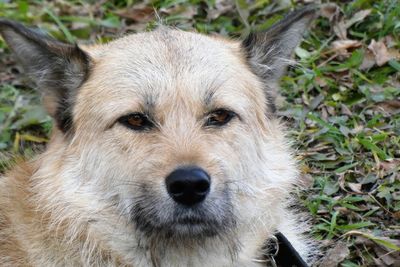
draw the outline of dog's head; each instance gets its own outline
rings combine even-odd
[[[66,198],[83,210],[96,210],[96,205],[103,205],[131,223],[136,231],[149,236],[185,239],[216,236],[234,232],[240,226],[250,227],[253,221],[264,220],[268,225],[268,216],[279,208],[296,176],[296,169],[278,122],[273,113],[277,84],[286,67],[293,49],[297,46],[314,13],[309,7],[290,14],[267,31],[250,35],[243,41],[234,41],[161,27],[153,32],[130,35],[103,45],[83,47],[58,42],[35,31],[9,21],[0,20],[0,32],[43,93],[45,106],[55,122],[54,134],[49,146],[57,148],[46,159],[57,171],[57,186],[64,188],[56,190],[60,198]],[[97,209],[96,220],[101,220],[102,209]]]

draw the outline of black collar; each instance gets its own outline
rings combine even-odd
[[[269,255],[266,255],[267,259],[271,266],[286,267],[308,267],[307,263],[304,261],[289,241],[282,233],[278,232],[274,237],[270,239],[267,245],[270,249],[269,251]]]

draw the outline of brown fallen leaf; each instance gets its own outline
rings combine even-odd
[[[348,187],[354,192],[361,194],[364,193],[361,190],[362,184],[358,183],[347,183]]]
[[[121,17],[135,22],[147,22],[151,21],[154,17],[155,13],[154,8],[143,3],[137,5],[135,5],[130,8],[122,10],[117,11],[116,14]]]
[[[359,235],[357,235],[356,237],[355,235],[354,243],[358,245],[364,245],[368,247],[372,247],[376,245],[373,241],[363,236]]]
[[[348,53],[348,49],[362,46],[360,41],[352,40],[338,40],[333,42],[332,43],[332,50],[341,55],[347,55]]]
[[[383,261],[384,265],[382,266],[400,266],[398,265],[400,262],[400,254],[397,252],[388,253],[388,251],[378,246],[374,246],[373,248],[376,254],[379,258],[378,259],[382,261]],[[396,263],[397,261],[397,265]]]
[[[356,13],[352,16],[350,20],[346,21],[345,25],[347,30],[349,28],[356,23],[363,20],[370,14],[372,10],[368,9],[366,10],[362,10]]]
[[[335,267],[339,265],[342,261],[346,259],[346,258],[350,253],[346,243],[344,242],[338,242],[334,248],[328,250],[326,254],[322,259],[319,265],[317,266],[324,267]]]
[[[364,54],[363,60],[360,66],[360,70],[366,70],[372,68],[375,64],[376,63],[374,54],[369,50],[366,50]]]
[[[388,48],[388,52],[391,58],[396,59],[400,59],[400,51],[398,49],[394,48]]]
[[[396,252],[400,252],[400,240],[396,239],[392,239],[387,237],[379,236],[374,235],[372,232],[369,232],[357,230],[351,230],[347,232],[342,236],[361,236],[368,239],[372,241],[377,245],[389,252],[395,251]]]
[[[377,42],[373,39],[368,47],[369,50],[374,54],[376,63],[379,66],[381,66],[385,64],[390,60],[396,57],[395,55],[389,53],[389,52],[386,46],[383,41],[379,41]]]
[[[326,80],[326,79],[320,77],[316,77],[315,80],[316,83],[321,87],[326,87],[328,84]]]
[[[348,39],[347,38],[347,31],[346,22],[342,20],[333,26],[333,30],[336,35],[339,39],[344,40]]]
[[[328,120],[329,116],[328,112],[325,106],[324,105],[321,109],[321,118],[322,118],[326,121]]]
[[[344,173],[339,173],[341,174],[337,174],[339,175],[338,180],[339,186],[342,190],[347,192],[347,191],[345,187],[345,177]]]
[[[194,18],[194,16],[198,14],[198,11],[196,6],[188,6],[184,8],[179,14],[182,18],[189,19],[189,20]]]
[[[384,37],[384,42],[387,46],[389,48],[395,47],[397,44],[396,40],[392,37],[394,36],[389,35]]]
[[[326,108],[329,115],[334,116],[336,116],[336,112],[334,107],[328,106]]]
[[[393,100],[389,100],[377,103],[373,110],[376,110],[382,112],[382,111],[385,112],[385,115],[390,115],[399,114],[400,112],[400,99],[395,99]]]
[[[338,19],[340,13],[340,9],[338,5],[334,3],[329,3],[321,5],[320,13],[321,11],[321,16],[326,18],[331,22]]]
[[[161,14],[172,15],[177,15],[181,18],[187,19],[189,20],[193,19],[194,16],[198,14],[198,11],[196,6],[192,5],[188,6],[184,5],[180,5],[176,4],[168,8],[163,8],[159,9],[159,11]]]
[[[347,29],[349,28],[356,23],[361,21],[371,13],[371,10],[367,9],[369,10],[362,10],[354,14],[350,20],[347,20],[343,18],[340,21],[334,25],[333,29],[336,35],[342,40],[346,40],[347,38]]]
[[[314,180],[313,176],[307,173],[302,173],[304,174],[300,175],[299,184],[301,187],[306,189],[311,188],[314,182]]]
[[[387,267],[387,265],[385,265],[383,261],[378,258],[373,258],[374,264],[374,266],[379,267]]]
[[[349,108],[348,109],[347,105],[341,104],[341,114],[347,115],[349,116],[353,116],[353,114]]]
[[[334,210],[337,211],[342,215],[347,215],[351,213],[352,213],[352,211],[345,207],[335,207]]]
[[[387,171],[392,171],[396,168],[400,166],[400,159],[393,159],[389,161],[381,161],[379,167]],[[400,105],[400,102],[399,103]]]
[[[207,19],[211,19],[212,20],[218,18],[219,16],[224,14],[230,11],[234,11],[235,10],[234,1],[226,0],[216,0],[215,3],[215,8],[209,10],[207,14]]]

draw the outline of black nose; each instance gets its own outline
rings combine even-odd
[[[208,174],[203,170],[199,168],[194,167],[178,168],[166,177],[166,184],[167,190],[169,194],[176,202],[187,206],[191,206],[204,200],[208,193],[210,188],[210,178]]]

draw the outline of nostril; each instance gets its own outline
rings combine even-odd
[[[179,195],[184,193],[186,187],[184,182],[182,181],[176,181],[173,183],[171,183],[168,189],[169,192],[174,195]]]
[[[207,180],[201,180],[197,182],[196,181],[195,188],[196,193],[200,194],[204,194],[208,193],[208,192],[210,185],[209,181]]]

